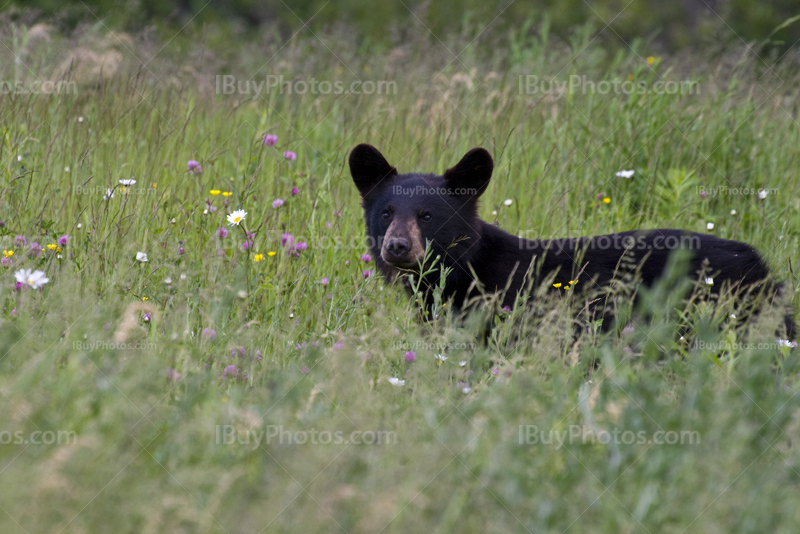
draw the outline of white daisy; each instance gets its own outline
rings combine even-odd
[[[466,394],[470,393],[471,392],[471,388],[469,387],[464,387],[462,390],[463,393]]]
[[[467,362],[468,361],[460,361],[459,364],[460,367],[462,367],[466,366]]]
[[[711,286],[715,283],[714,282],[713,278],[709,277],[708,277],[704,279],[705,284]]]
[[[239,225],[242,220],[246,217],[247,213],[243,210],[236,210],[227,216],[227,220],[230,225]]]
[[[446,357],[442,354],[435,354],[435,361],[437,365],[440,365],[449,358]]]
[[[44,272],[40,270],[34,271],[30,269],[21,269],[15,273],[15,277],[16,281],[25,284],[34,289],[37,289],[41,287],[49,281]]]
[[[167,284],[171,284],[172,282],[171,278],[170,277],[166,277],[164,280],[164,283]]]
[[[784,346],[793,348],[797,347],[797,342],[784,339],[778,339],[777,342],[779,346]]]
[[[715,225],[711,222],[708,222],[706,226],[708,230],[713,230]]]
[[[738,212],[734,209],[735,210],[731,210],[730,214],[732,215],[736,215],[737,213]]]
[[[142,262],[146,262],[148,261],[148,257],[146,253],[142,252],[137,252],[136,255],[136,260]]]
[[[397,386],[404,386],[405,384],[405,380],[399,380],[401,379],[394,377],[390,377],[392,378],[388,378],[388,380],[392,385]]]
[[[507,199],[503,202],[505,206],[508,206],[512,205],[513,201],[512,199]]]
[[[763,189],[759,191],[758,195],[759,199],[763,199],[762,200],[766,198],[768,194],[768,191],[764,189]]]
[[[624,170],[616,173],[617,178],[618,177],[627,178],[631,178],[634,174],[635,170]]]
[[[114,197],[114,193],[112,189],[108,188],[107,191],[106,195],[103,196],[103,200],[109,200],[109,199]]]
[[[119,183],[124,186],[128,186],[136,184],[136,180],[134,179],[121,179],[123,180],[119,180]]]

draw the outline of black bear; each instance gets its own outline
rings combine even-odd
[[[779,293],[782,284],[769,282],[767,265],[756,250],[750,245],[709,235],[671,229],[640,230],[600,236],[550,240],[529,240],[514,236],[480,219],[477,213],[477,200],[488,186],[493,170],[493,158],[484,148],[474,148],[443,175],[413,173],[399,174],[375,147],[362,143],[352,150],[349,160],[351,174],[363,200],[367,235],[378,269],[391,280],[403,272],[417,275],[429,242],[433,257],[440,256],[439,266],[450,267],[441,296],[459,309],[481,292],[504,292],[503,305],[512,305],[519,292],[527,289],[526,275],[533,278],[533,287],[552,277],[552,290],[562,291],[577,287],[578,282],[602,287],[634,269],[641,284],[650,285],[663,273],[670,253],[679,248],[691,251],[690,274],[712,285],[712,292],[724,286],[742,290],[767,291],[772,297]],[[792,315],[786,315],[786,336],[793,340],[796,331]],[[433,288],[440,280],[435,268],[424,286]]]

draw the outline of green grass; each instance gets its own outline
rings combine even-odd
[[[573,336],[570,309],[579,297],[536,300],[536,313],[517,308],[483,344],[477,340],[480,317],[461,321],[446,310],[437,322],[423,324],[406,293],[375,275],[364,279],[366,245],[360,201],[345,164],[348,150],[361,141],[377,145],[400,171],[443,171],[474,145],[490,149],[497,169],[481,204],[481,216],[527,238],[565,237],[661,226],[706,231],[755,244],[795,296],[800,229],[798,167],[798,75],[786,63],[768,67],[744,48],[713,57],[700,54],[658,58],[650,68],[646,44],[607,49],[579,29],[569,43],[527,37],[420,39],[376,57],[344,33],[298,36],[289,42],[239,42],[214,27],[192,29],[171,42],[147,36],[109,36],[98,26],[72,37],[33,38],[19,27],[3,29],[2,74],[4,80],[54,80],[69,68],[78,94],[2,96],[0,207],[2,249],[15,251],[0,280],[0,442],[38,432],[75,432],[69,443],[0,444],[0,522],[2,532],[732,532],[797,532],[799,471],[797,355],[774,343],[779,313],[765,313],[740,330],[733,329],[734,301],[679,303],[672,280],[645,293],[630,332]],[[250,78],[396,81],[395,95],[214,95],[216,74]],[[697,80],[701,92],[691,95],[519,94],[519,75],[595,80]],[[223,443],[224,425],[246,432],[339,432],[381,436],[383,443]],[[253,251],[244,252],[242,226],[222,240],[215,235],[235,207],[248,211],[243,227],[255,234]],[[40,290],[15,291],[13,273],[20,268],[42,269],[51,280]],[[29,243],[52,244],[64,233],[71,237],[61,251],[30,255]],[[540,433],[576,431],[587,434],[560,444],[541,444]],[[284,232],[309,245],[297,257],[286,254],[279,243]],[[693,329],[697,344],[677,340],[678,324]],[[266,133],[280,136],[274,149],[260,142]],[[199,160],[203,173],[188,174],[187,160]],[[635,169],[632,179],[614,177],[622,169]],[[294,162],[282,158],[284,149],[298,153]],[[25,235],[29,246],[14,245],[16,235]],[[407,350],[416,352],[417,362],[405,363]],[[125,192],[118,180],[138,181]],[[278,253],[255,263],[254,254]]]

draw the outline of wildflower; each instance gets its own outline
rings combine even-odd
[[[57,243],[61,246],[66,246],[68,239],[69,241],[69,236],[65,234],[58,238]]]
[[[714,223],[710,222],[709,222],[706,225],[708,231],[709,229],[709,231],[714,229]]]
[[[247,213],[243,210],[236,210],[227,216],[227,218],[229,225],[239,225],[242,220],[246,217]]]
[[[166,277],[164,280],[164,283],[167,284],[171,284],[172,282],[171,278],[170,277]]]
[[[625,179],[630,178],[634,175],[635,170],[623,170],[615,173],[616,176],[618,177],[627,178]]]
[[[766,198],[768,194],[768,191],[765,189],[763,189],[759,191],[758,195],[759,199],[763,199],[762,200]]]
[[[55,250],[59,248],[56,244],[48,244],[46,245],[49,250]]]
[[[435,363],[437,367],[444,363],[448,358],[446,357],[442,354],[436,354],[434,355],[435,359]]]
[[[706,191],[704,190],[703,189],[700,193],[701,198],[704,199],[706,198]]]
[[[322,278],[320,281],[320,282],[323,286],[327,286],[329,283],[329,279],[327,278]]]
[[[294,196],[300,193],[300,191],[297,187],[293,187],[291,191],[291,195]]]
[[[369,254],[364,254],[361,256],[361,260],[368,263],[369,262],[373,259],[372,258]]]
[[[29,250],[30,252],[34,257],[38,256],[42,249],[38,242],[31,242]]]
[[[151,320],[151,314],[149,313],[144,313],[142,317],[143,321],[149,323]],[[145,297],[144,297],[143,300],[147,298]]]
[[[274,251],[270,251],[266,254],[270,257],[275,256],[276,254],[276,252]]]
[[[166,373],[166,377],[170,380],[174,382],[176,382],[180,381],[182,377],[181,373],[171,368],[167,368]]]
[[[264,259],[264,255],[262,254],[255,254],[253,260],[255,262],[259,262],[263,260]]]
[[[292,235],[293,234],[285,233],[281,235],[281,245],[284,246],[288,244],[288,245],[292,245],[294,239]]]
[[[82,228],[82,224],[80,223],[79,222],[76,226],[77,229],[81,229]]]
[[[646,60],[646,62],[647,64],[652,66],[655,63],[656,59],[652,56],[648,56]]]
[[[81,116],[79,116],[77,120],[80,124],[81,123],[84,121],[84,118]]]
[[[392,378],[388,378],[389,383],[395,386],[404,386],[405,384],[405,380],[400,380],[399,378],[395,377],[390,377]]]
[[[293,249],[296,251],[303,251],[307,250],[307,243],[305,242],[299,242],[294,244]]]
[[[278,137],[277,135],[270,134],[268,134],[263,137],[263,142],[265,146],[273,146],[277,145]]]
[[[511,199],[507,199],[502,203],[506,206],[511,206],[513,202],[513,200]]]
[[[138,252],[137,251],[135,260],[142,262],[146,262],[148,261],[148,257],[146,253],[142,252]]]
[[[230,365],[226,367],[225,368],[223,372],[222,377],[222,378],[226,378],[227,376],[231,376],[236,377],[239,373],[239,369],[234,365]]]
[[[70,172],[70,167],[68,166],[67,165],[64,169],[65,172],[68,173]]]
[[[114,193],[112,189],[108,188],[107,191],[107,193],[103,196],[103,200],[107,201],[114,197]]]
[[[203,169],[202,168],[200,164],[195,160],[189,160],[187,163],[187,167],[190,174],[197,174],[201,173]]]
[[[215,330],[208,328],[204,328],[201,334],[201,338],[210,340],[214,340],[215,339],[217,335],[215,331]]]
[[[612,200],[608,197],[606,197],[602,199],[604,204],[609,204],[611,201]]]
[[[706,277],[704,280],[705,284],[711,286],[714,284],[713,278],[709,277]]]
[[[497,375],[499,374],[499,369],[496,368],[491,371],[491,374],[496,376]]]
[[[209,192],[212,196],[216,196],[220,194],[222,192],[219,190],[214,189],[216,190],[210,190]]]
[[[222,192],[223,197],[227,197],[232,196],[233,193],[231,192],[229,192],[225,191],[227,192]]]
[[[505,313],[511,312],[511,307],[509,306],[503,306],[502,308],[502,312],[507,312]]]
[[[306,366],[302,366],[301,368],[301,372],[305,373],[303,374],[308,374],[310,371],[308,367]]]
[[[345,344],[343,341],[338,342],[334,343],[333,348],[335,349],[339,349],[344,348]]]
[[[272,202],[272,207],[275,209],[280,208],[284,203],[284,201],[282,199],[278,198]]]
[[[119,180],[119,183],[124,186],[129,186],[134,185],[137,183],[135,179],[121,179],[123,180]]]
[[[185,250],[181,245],[177,251],[179,255],[183,255],[185,252]]]
[[[0,265],[9,265],[13,264],[13,260],[9,257],[11,256],[5,256],[5,254],[3,258],[0,258]]]
[[[738,212],[734,209],[732,210],[731,210],[730,214],[732,215],[736,215],[737,213]]]
[[[798,344],[794,341],[790,341],[786,339],[779,339],[777,340],[776,340],[778,345],[780,346],[784,346],[792,348],[796,348]]]
[[[247,240],[243,242],[241,246],[243,250],[244,251],[248,251],[252,249],[253,247],[253,241]]]
[[[558,288],[560,288],[562,285],[562,283],[555,283],[554,282],[553,287]]]
[[[405,361],[408,363],[412,363],[416,361],[416,355],[414,351],[407,351],[405,354]]]
[[[461,367],[463,367],[467,365],[467,361],[460,361],[458,365]]]
[[[371,270],[364,270],[362,273],[363,278],[366,279],[373,275],[373,271]]]
[[[25,237],[21,235],[16,235],[13,242],[15,246],[23,246],[27,245],[27,241]]]
[[[50,282],[43,271],[39,270],[34,271],[30,269],[21,269],[15,273],[15,280],[34,289],[38,289],[48,282]]]
[[[10,258],[14,255],[14,251],[12,250],[3,250],[3,256],[6,258]]]
[[[295,153],[291,151],[286,151],[283,153],[283,157],[288,160],[296,160],[297,156],[296,153]]]

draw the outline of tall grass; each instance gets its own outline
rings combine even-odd
[[[475,145],[490,149],[497,167],[481,205],[481,217],[528,238],[566,237],[651,227],[678,227],[750,242],[762,252],[795,301],[798,242],[798,76],[787,63],[768,66],[744,47],[722,55],[651,58],[645,42],[610,50],[595,44],[591,32],[578,29],[568,43],[517,32],[500,41],[470,36],[434,39],[422,35],[383,55],[364,50],[345,32],[294,37],[290,42],[239,42],[214,27],[187,31],[171,41],[106,33],[100,24],[67,38],[42,27],[3,29],[2,77],[32,86],[38,81],[76,81],[74,94],[2,95],[0,211],[3,250],[15,252],[2,274],[0,334],[0,522],[3,532],[255,532],[302,531],[635,532],[795,532],[800,519],[796,505],[798,408],[797,356],[774,342],[780,313],[770,310],[736,330],[734,300],[685,305],[676,299],[674,278],[645,293],[628,329],[606,335],[591,328],[576,339],[570,323],[576,297],[536,300],[533,310],[513,309],[484,342],[477,336],[484,317],[456,318],[447,309],[434,323],[424,323],[403,291],[369,270],[360,203],[345,163],[349,148],[362,141],[377,145],[400,171],[442,172]],[[218,74],[259,82],[269,75],[292,81],[395,81],[392,94],[215,94]],[[525,76],[568,81],[573,74],[591,81],[697,81],[695,94],[527,94]],[[14,271],[41,268],[51,280],[41,290],[14,289]],[[382,443],[320,443],[324,431],[375,437]],[[238,207],[248,212],[241,226],[226,226],[225,215]],[[66,245],[34,255],[30,243],[52,244],[67,233]],[[291,253],[281,241],[287,232],[308,248]],[[694,341],[679,340],[678,324],[692,328]],[[58,432],[74,432],[61,443],[43,443]],[[245,231],[254,233],[252,250],[243,250]],[[265,133],[279,136],[276,147],[263,145]],[[203,172],[189,174],[187,161],[198,160]],[[630,168],[636,172],[629,180],[614,174]]]

